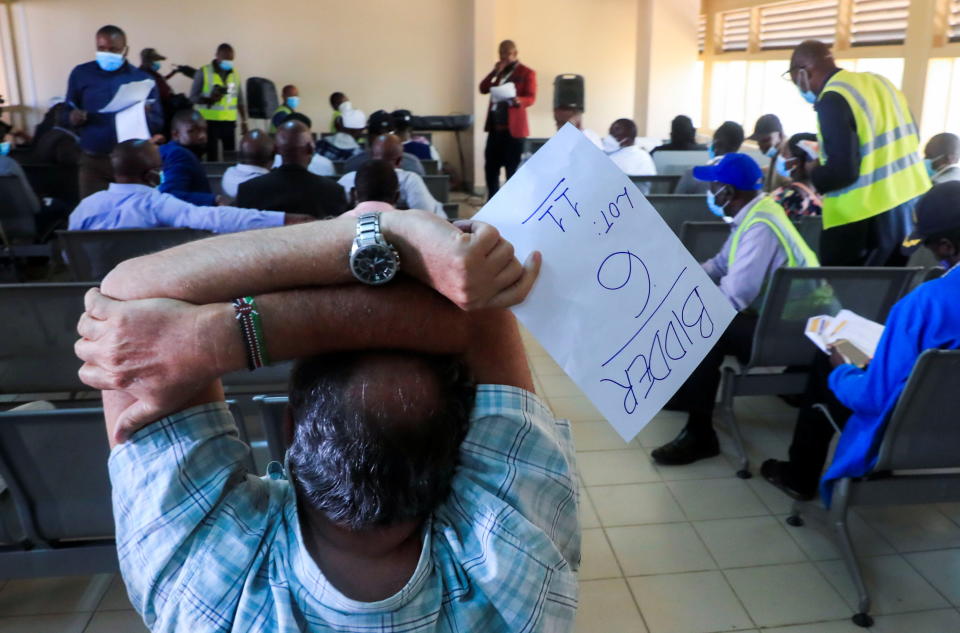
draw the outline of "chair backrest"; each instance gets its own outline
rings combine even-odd
[[[426,175],[430,176],[433,175],[440,175],[439,166],[438,161],[430,159],[423,159],[420,161]]]
[[[223,195],[222,182],[223,174],[208,174],[206,175],[211,192],[217,195]]]
[[[163,228],[96,230],[86,231],[57,231],[61,245],[66,254],[68,265],[76,281],[100,281],[118,264],[128,259],[155,252],[212,235],[208,232],[194,229],[161,227]]]
[[[209,176],[223,175],[227,169],[236,164],[237,163],[223,162],[204,162],[202,164],[206,174]]]
[[[0,393],[11,394],[72,392],[90,390],[78,378],[77,373],[82,363],[74,354],[73,346],[77,339],[76,324],[84,308],[84,295],[95,283],[32,283],[28,284],[0,284],[0,321],[6,329],[7,335],[0,337]]]
[[[262,427],[268,446],[268,452],[272,461],[283,462],[287,446],[284,437],[284,429],[285,413],[288,402],[288,396],[258,396],[253,398],[258,402]]]
[[[698,262],[703,262],[718,254],[731,233],[730,227],[727,223],[719,221],[705,221],[703,222],[684,222],[680,234],[681,241]]]
[[[429,175],[422,177],[425,183],[432,196],[439,202],[444,203],[449,202],[450,186],[450,179],[448,175],[444,174],[442,175]]]
[[[647,194],[657,194],[664,195],[673,193],[680,179],[681,175],[661,175],[630,176],[630,180],[639,187]]]
[[[80,199],[79,190],[78,169],[77,165],[37,163],[33,164],[21,164],[27,178],[38,197],[48,197],[60,199],[70,204],[76,204]]]
[[[36,236],[35,209],[22,181],[14,175],[0,176],[0,224],[7,239],[12,241],[31,240]]]
[[[791,366],[809,366],[820,351],[803,335],[807,318],[821,314],[835,315],[842,309],[848,309],[863,317],[883,324],[891,308],[908,290],[919,269],[907,268],[830,267],[806,268],[783,268],[776,270],[768,284],[761,308],[749,366],[754,367]]]
[[[539,138],[529,137],[524,139],[522,154],[535,154],[550,138]]]
[[[960,350],[936,350],[930,349],[920,355],[888,421],[874,471],[960,468],[960,454],[957,449],[960,444],[960,426],[957,422],[957,413],[960,409]]]
[[[459,218],[459,203],[443,203],[443,208],[449,220],[455,220]]]
[[[28,539],[39,543],[75,539],[111,538],[114,533],[110,485],[107,464],[110,449],[105,431],[103,410],[99,408],[34,411],[11,411],[0,413],[0,473],[6,481]]]
[[[688,222],[716,221],[717,217],[708,210],[705,195],[656,195],[652,194],[646,197],[675,234],[679,236],[683,223]]]
[[[710,160],[707,150],[693,150],[683,151],[661,150],[654,153],[652,157],[657,170],[657,174],[664,175],[682,175],[693,166],[706,164]]]

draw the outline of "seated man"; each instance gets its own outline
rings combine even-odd
[[[337,122],[345,111],[352,109],[352,106],[347,96],[341,92],[335,92],[330,95],[329,100],[333,113],[329,132],[335,133],[339,130]]]
[[[270,134],[275,134],[278,128],[287,118],[291,114],[297,111],[300,101],[299,92],[297,86],[290,84],[283,86],[281,94],[282,102],[274,112],[271,118],[271,124],[269,130]]]
[[[336,133],[331,137],[321,139],[317,148],[318,153],[332,161],[344,161],[356,154],[361,153],[362,149],[358,141],[363,135],[366,124],[366,116],[361,110],[349,109],[335,117]]]
[[[701,151],[707,149],[705,145],[698,144],[696,140],[696,129],[690,117],[683,115],[677,115],[672,121],[669,142],[662,145],[658,146],[651,150],[651,155],[658,151]]]
[[[817,155],[810,147],[809,143],[816,143],[816,135],[809,133],[797,133],[783,143],[772,167],[779,175],[785,183],[770,194],[784,209],[791,218],[822,214],[822,199],[813,186],[807,166]]]
[[[942,133],[931,137],[924,149],[924,160],[933,184],[960,180],[960,137],[951,133]]]
[[[333,162],[315,150],[306,169],[311,173],[320,176],[336,176],[336,171]],[[293,112],[277,125],[279,126],[288,121],[299,121],[305,125],[309,131],[312,127],[312,120],[308,117],[298,112]],[[272,166],[275,170],[283,164],[283,160],[280,154],[276,154],[273,161]]]
[[[763,176],[755,161],[745,154],[725,154],[715,165],[695,167],[694,176],[708,183],[707,204],[714,213],[727,219],[732,230],[720,252],[701,265],[738,313],[718,342],[684,384],[671,402],[689,412],[686,426],[674,440],[652,451],[653,460],[665,465],[683,465],[719,454],[718,440],[711,421],[721,376],[720,369],[725,355],[735,355],[745,363],[751,350],[758,314],[749,309],[774,271],[783,266],[810,267],[819,265],[816,255],[805,242],[782,208],[771,198],[761,192]]]
[[[214,238],[122,263],[87,298],[87,310],[79,324],[83,379],[104,392],[120,568],[132,602],[152,631],[247,630],[252,631],[339,630],[573,631],[580,549],[577,479],[569,423],[556,420],[536,395],[514,318],[501,308],[520,302],[529,290],[540,266],[536,254],[524,268],[492,227],[475,223],[466,232],[421,212],[380,214],[380,234],[399,249],[400,266],[415,279],[430,280],[438,292],[401,277],[382,287],[357,284],[347,263],[359,221],[348,216],[301,227],[260,232],[245,239]],[[303,357],[292,372],[284,465],[273,463],[263,479],[246,472],[248,447],[239,440],[218,379],[222,373],[247,366],[248,350],[229,298],[253,296],[238,305],[256,307],[263,353],[276,360]],[[117,343],[148,363],[112,364]],[[464,313],[443,296],[482,311]]]
[[[708,154],[710,161],[707,165],[711,165],[718,161],[720,157],[726,154],[738,152],[744,140],[744,131],[741,125],[732,121],[726,121],[715,130],[712,141],[708,148]],[[698,180],[693,174],[693,168],[683,174],[675,190],[675,194],[706,194],[708,184]]]
[[[373,158],[384,160],[396,166],[396,174],[399,180],[400,196],[399,204],[400,208],[420,209],[432,212],[443,219],[447,217],[442,204],[433,197],[423,180],[418,174],[406,170],[401,167],[401,163],[403,154],[402,143],[397,135],[387,134],[372,139]],[[355,172],[349,172],[339,179],[338,184],[348,193],[354,186]]]
[[[230,167],[224,172],[221,182],[221,187],[225,194],[232,198],[236,198],[239,185],[246,181],[268,173],[274,163],[275,151],[275,144],[273,138],[260,130],[252,130],[243,136],[240,142],[238,164]]]
[[[278,226],[312,220],[310,216],[237,208],[226,206],[197,206],[156,190],[161,178],[162,163],[158,148],[151,141],[133,139],[116,145],[110,156],[116,182],[110,184],[107,190],[94,193],[81,201],[69,216],[69,230],[98,230],[127,228],[184,227],[223,233]]]
[[[636,145],[637,129],[635,123],[629,119],[618,119],[611,125],[608,135],[602,140],[602,148],[611,160],[628,176],[656,175],[657,171],[654,162],[648,153]],[[646,194],[649,190],[649,183],[642,189]]]
[[[308,127],[299,121],[288,121],[280,126],[276,136],[276,150],[283,160],[282,165],[269,173],[247,181],[239,185],[235,206],[251,208],[272,208],[291,213],[302,213],[318,218],[337,216],[347,210],[346,193],[330,179],[310,173],[307,168],[314,154],[315,146]]]
[[[367,124],[367,148],[347,159],[344,165],[344,171],[348,173],[357,170],[363,164],[372,159],[372,147],[375,139],[380,136],[393,133],[396,127],[395,123],[391,115],[383,110],[379,110],[370,115]],[[415,155],[403,150],[400,167],[405,170],[424,176],[425,172],[419,158]]]
[[[599,148],[603,149],[603,143],[598,134],[588,128],[583,128],[583,109],[573,106],[561,106],[554,109],[554,118],[557,131],[561,128],[568,122],[573,125],[585,135],[589,141]]]
[[[362,211],[368,212],[381,211],[395,211],[400,197],[399,180],[393,164],[384,160],[372,160],[357,170],[354,185],[349,192],[349,198],[355,214]]]
[[[177,111],[171,122],[171,141],[160,146],[160,154],[163,161],[163,172],[159,190],[195,205],[206,206],[227,203],[223,198],[219,199],[211,190],[206,172],[198,156],[206,150],[207,142],[207,122],[197,111],[190,109]]]
[[[426,136],[419,135],[413,136],[412,131],[412,113],[407,109],[394,110],[390,115],[394,123],[394,133],[403,140],[404,152],[412,155],[421,160],[434,160],[438,162],[438,167],[443,165],[441,158],[435,147]]]
[[[779,154],[780,148],[786,138],[781,121],[775,114],[764,114],[757,119],[753,133],[747,139],[756,142],[759,150],[763,155],[770,159],[764,171],[764,192],[771,192],[786,184],[787,180],[775,170],[776,158]]]
[[[948,271],[942,277],[922,284],[894,305],[887,319],[884,332],[873,359],[865,370],[845,363],[835,350],[829,359],[832,367],[820,398],[810,398],[809,404],[826,403],[835,421],[844,426],[832,463],[823,477],[821,491],[829,501],[832,480],[865,475],[875,464],[885,422],[895,405],[920,354],[927,349],[960,349],[960,314],[956,308],[960,290],[960,216],[957,212],[957,202],[960,198],[960,181],[937,184],[920,199],[915,209],[916,227],[910,238],[914,249],[924,244]],[[795,499],[808,500],[815,496],[834,431],[821,412],[806,406],[798,416],[788,461],[770,460],[763,463],[760,471],[768,481]]]

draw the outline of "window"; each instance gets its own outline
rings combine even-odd
[[[706,22],[706,15],[701,14],[698,19],[697,35],[698,49],[698,53],[703,53],[705,48]]]
[[[949,41],[953,42],[960,41],[960,0],[950,0],[948,8],[949,13],[948,18],[948,33]]]
[[[782,49],[790,49],[806,39],[817,39],[829,44],[834,43],[836,31],[838,14],[838,0],[820,0],[809,2],[793,2],[786,4],[768,6],[760,8],[760,46],[761,50]]]
[[[750,23],[751,19],[749,10],[736,10],[722,13],[722,35],[721,39],[722,45],[722,50],[726,52],[733,51],[747,51],[750,33]]]
[[[883,76],[890,80],[897,87],[902,89],[902,84],[904,65],[904,58],[861,58],[859,59],[839,59],[837,62],[840,67],[855,72],[872,72]]]
[[[743,125],[747,134],[751,132],[756,119],[764,113],[775,113],[781,120],[787,133],[816,132],[816,117],[813,108],[801,98],[796,88],[791,82],[783,80],[781,76],[788,66],[788,62],[781,60],[766,61],[743,61],[715,62],[713,66],[709,110],[709,127],[715,129],[726,120],[732,120]]]
[[[938,133],[949,132],[960,134],[960,58],[930,59],[928,69],[921,127],[922,138],[925,140]]]
[[[909,7],[909,0],[854,0],[851,31],[851,42],[853,46],[889,44],[904,44],[906,35]]]

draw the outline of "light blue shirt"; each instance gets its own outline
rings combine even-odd
[[[95,193],[82,200],[69,216],[69,230],[100,230],[130,228],[175,227],[191,228],[219,233],[225,233],[280,226],[284,224],[284,212],[262,211],[224,206],[196,206],[146,185],[110,183],[108,190]]]
[[[262,479],[245,472],[249,448],[238,439],[236,425],[224,402],[190,408],[151,424],[112,450],[109,460],[119,564],[132,604],[153,632],[275,632],[328,631],[364,633],[497,632],[563,633],[572,630],[577,603],[577,570],[580,558],[577,477],[569,422],[556,419],[536,395],[514,387],[481,384],[448,497],[424,524],[420,561],[403,589],[379,602],[360,602],[344,596],[326,579],[302,542],[295,491],[278,463],[273,463]]]

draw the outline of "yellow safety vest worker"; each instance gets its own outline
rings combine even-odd
[[[279,113],[290,114],[294,112],[290,107],[284,104],[279,106],[274,112],[271,116],[271,123],[269,129],[269,134],[275,134],[277,130],[274,120]]]
[[[773,232],[786,254],[788,267],[819,267],[819,261],[814,251],[810,248],[784,210],[771,196],[765,196],[749,210],[746,216],[733,234],[728,259],[728,270],[733,267],[741,238],[751,227],[757,224],[764,224]]]
[[[198,106],[197,110],[207,121],[236,121],[238,117],[238,109],[239,77],[235,70],[230,70],[225,80],[214,69],[212,64],[208,64],[202,67],[203,79],[202,95],[206,98],[210,96],[215,86],[222,86],[225,90],[224,96],[218,101],[212,105]]]
[[[859,144],[860,166],[858,179],[848,187],[823,194],[822,215],[825,229],[863,220],[881,214],[922,194],[932,186],[920,156],[918,131],[904,95],[888,79],[873,73],[858,73],[840,70],[828,80],[819,98],[828,92],[835,92],[845,99],[852,111],[856,124]],[[821,149],[821,158],[825,162],[823,138],[818,125],[818,138]]]

